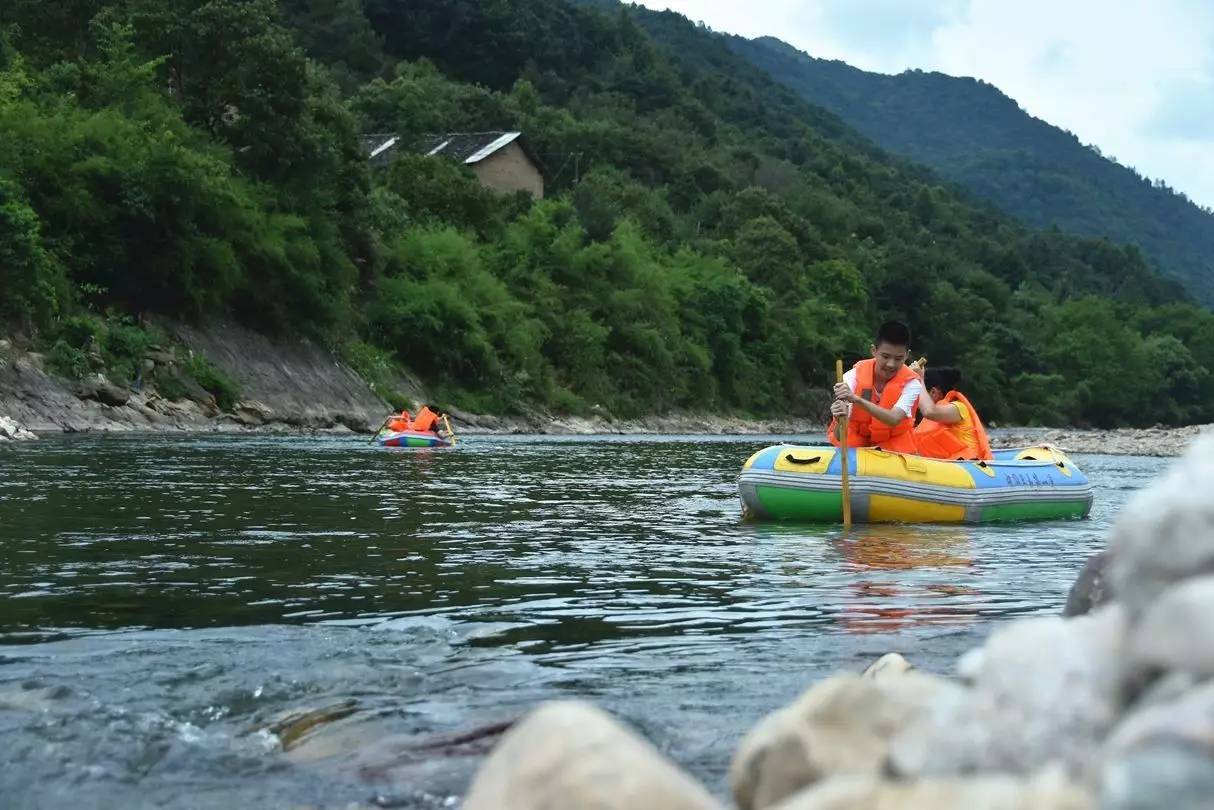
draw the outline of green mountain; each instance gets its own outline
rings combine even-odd
[[[1214,316],[1153,271],[1136,248],[1029,228],[908,160],[891,155],[822,107],[812,105],[731,50],[726,41],[676,15],[570,5],[562,0],[81,0],[49,6],[39,0],[10,0],[0,13],[0,290],[0,322],[40,346],[63,374],[84,374],[100,356],[114,377],[128,377],[149,335],[143,314],[198,320],[231,316],[266,332],[313,335],[334,347],[386,394],[401,368],[422,377],[444,402],[481,410],[639,413],[679,409],[767,414],[801,412],[833,375],[834,358],[862,356],[876,322],[894,316],[912,323],[917,351],[964,368],[966,388],[990,420],[1108,425],[1214,420],[1214,359],[1188,350],[1214,337]],[[411,151],[433,133],[519,130],[550,170],[544,200],[491,193],[461,164]],[[396,132],[399,156],[386,167],[370,166],[359,135]]]
[[[752,40],[729,36],[729,47],[806,99],[833,112],[884,148],[925,164],[1036,228],[1056,226],[1066,232],[1101,237],[1139,246],[1155,265],[1180,281],[1206,304],[1214,304],[1214,214],[1159,181],[1152,181],[1081,143],[1074,135],[1027,114],[1015,102],[987,82],[913,70],[893,76],[866,72],[841,62],[816,59],[779,40],[768,37]]]

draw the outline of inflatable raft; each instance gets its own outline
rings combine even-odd
[[[432,432],[407,431],[390,431],[382,433],[375,438],[374,442],[377,446],[388,447],[430,448],[435,447],[449,447],[453,445],[449,439],[443,438]]]
[[[1092,487],[1086,476],[1059,449],[1043,446],[995,451],[992,461],[944,461],[868,448],[849,449],[850,500],[853,521],[872,523],[976,523],[1087,517],[1093,501]],[[842,521],[840,450],[830,445],[816,446],[777,445],[758,451],[746,462],[737,481],[745,515],[757,519],[833,523]]]

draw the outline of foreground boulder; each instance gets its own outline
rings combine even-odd
[[[1214,487],[1214,435],[1208,434],[1195,441],[1181,461],[1173,466],[1150,487],[1138,493],[1119,515],[1110,543],[1110,574],[1114,592],[1132,615],[1136,616],[1173,584],[1203,574],[1214,574],[1214,500],[1209,493]]]
[[[965,778],[919,780],[912,782],[891,782],[872,777],[836,777],[778,804],[773,810],[960,810],[1087,810],[1095,807],[1091,797],[1080,787],[1055,772],[1048,772],[1032,779],[1020,779],[1003,775],[990,775]]]
[[[463,805],[464,810],[555,810],[559,808],[593,808],[597,810],[720,810],[720,806],[703,787],[658,752],[653,746],[592,705],[575,701],[545,703],[508,731],[476,775]]]
[[[1071,620],[1049,617],[1012,622],[995,631],[981,650],[966,657],[962,673],[973,686],[935,701],[916,723],[905,728],[891,744],[889,770],[904,777],[955,776],[984,772],[1028,774],[1057,763],[1075,775],[1091,769],[1096,748],[1118,717],[1120,702],[1119,660],[1125,632],[1124,614],[1118,606],[1109,606],[1091,615]]]
[[[1103,807],[1113,810],[1138,810],[1142,808],[1214,807],[1214,683],[1207,682],[1183,692],[1173,699],[1150,703],[1129,714],[1115,731],[1105,747],[1101,783]]]
[[[887,660],[885,667],[871,669],[867,676],[846,675],[834,677],[812,687],[792,705],[768,716],[745,737],[734,756],[730,774],[734,798],[741,810],[762,810],[826,777],[837,775],[878,775],[884,768],[891,739],[899,732],[921,718],[936,701],[956,700],[962,688],[939,677],[900,669],[896,662]],[[883,669],[892,674],[876,675]]]

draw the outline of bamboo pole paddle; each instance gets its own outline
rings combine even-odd
[[[391,414],[383,422],[379,428],[375,431],[369,440],[367,444],[372,444],[395,414]]]
[[[848,430],[848,416],[844,415],[837,420],[838,436],[841,452],[841,464],[842,476],[841,491],[843,522],[845,530],[851,528],[851,514],[848,448],[847,438]],[[836,359],[836,383],[844,383],[842,359]]]
[[[457,439],[451,426],[447,415],[444,413],[442,417],[448,433],[451,439],[451,443],[453,447],[457,445]]]

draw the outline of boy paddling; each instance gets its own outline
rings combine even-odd
[[[878,447],[892,452],[915,453],[914,420],[920,397],[924,390],[922,380],[905,364],[910,352],[910,330],[905,324],[890,320],[880,326],[871,347],[872,358],[858,362],[853,368],[844,374],[844,382],[836,384],[834,391],[835,401],[831,404],[832,422],[828,433],[832,444],[838,445],[836,426],[838,418],[849,414],[847,435],[849,447]]]

